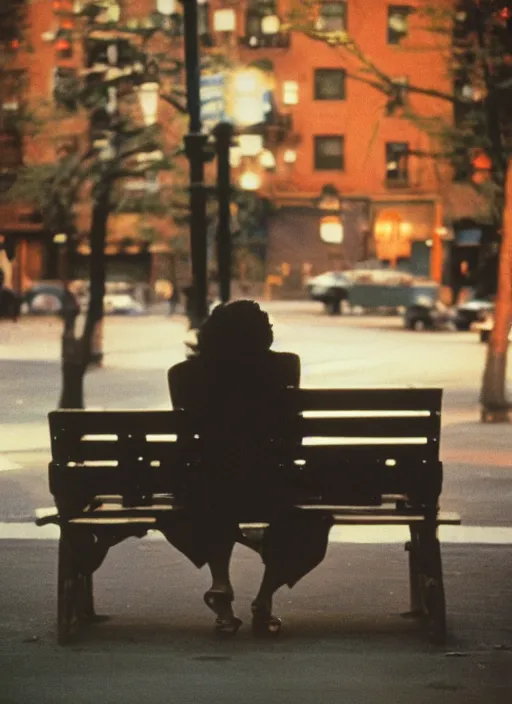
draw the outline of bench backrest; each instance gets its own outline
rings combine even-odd
[[[303,501],[360,505],[380,502],[382,494],[407,493],[416,505],[435,506],[441,490],[442,468],[438,458],[440,433],[441,389],[301,389],[290,391],[295,401],[297,430],[304,440],[293,449],[297,471],[303,478]],[[52,454],[50,469],[50,489],[55,496],[75,493],[77,499],[103,493],[120,493],[138,495],[172,492],[183,475],[183,468],[200,450],[200,443],[180,443],[180,439],[193,437],[195,433],[189,416],[181,411],[55,411],[49,414]]]
[[[442,466],[439,460],[439,449],[442,389],[376,389],[302,389],[297,392],[302,417],[301,432],[303,437],[300,454],[312,492],[320,495],[322,501],[342,502],[355,505],[379,503],[383,494],[407,494],[415,506],[436,507],[442,484]]]

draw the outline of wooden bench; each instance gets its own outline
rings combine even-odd
[[[405,545],[409,555],[410,615],[418,618],[432,642],[443,643],[446,638],[446,619],[440,547],[436,528],[442,524],[460,524],[460,516],[437,510],[443,481],[439,451],[442,390],[434,389],[302,389],[288,392],[294,395],[297,431],[303,438],[293,453],[302,492],[297,504],[302,510],[330,513],[337,525],[409,525],[410,539]],[[110,546],[131,535],[143,536],[149,529],[158,529],[160,520],[169,512],[183,510],[173,497],[192,460],[201,458],[200,442],[180,442],[181,438],[195,437],[189,416],[181,411],[55,411],[49,414],[52,454],[48,478],[59,514],[37,521],[41,525],[52,521],[60,525],[58,584],[58,640],[62,645],[74,639],[83,624],[96,620],[93,603],[92,574],[102,562]],[[262,525],[242,524],[244,530],[261,529]]]

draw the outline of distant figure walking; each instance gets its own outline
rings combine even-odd
[[[175,313],[180,300],[179,289],[175,282],[169,281],[169,314],[172,315]]]
[[[296,354],[272,352],[273,332],[267,315],[255,302],[245,300],[217,306],[201,328],[198,337],[196,356],[171,368],[168,376],[173,408],[187,410],[195,419],[204,460],[189,480],[183,499],[189,518],[178,519],[164,532],[170,541],[199,567],[208,562],[213,584],[205,595],[205,603],[217,614],[216,629],[218,633],[235,634],[242,622],[234,615],[232,604],[234,597],[229,568],[234,542],[245,544],[261,553],[266,568],[259,590],[252,604],[252,625],[255,636],[279,633],[282,621],[271,613],[274,592],[285,583],[290,587],[322,561],[325,555],[332,518],[313,516],[294,508],[293,448],[299,440],[291,427],[292,410],[287,389],[298,387],[300,382],[300,359]],[[269,524],[259,545],[242,535],[238,522],[252,518]]]

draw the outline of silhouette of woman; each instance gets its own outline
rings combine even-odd
[[[319,563],[325,555],[331,519],[309,515],[294,508],[294,491],[292,466],[294,444],[300,440],[293,428],[291,395],[286,390],[300,385],[300,359],[296,354],[272,352],[273,332],[267,315],[256,302],[243,300],[216,307],[199,332],[196,356],[171,368],[168,377],[173,407],[187,410],[195,420],[204,459],[195,476],[188,479],[184,502],[188,509],[188,530],[174,531],[166,537],[199,567],[208,562],[212,577],[212,585],[205,595],[205,603],[217,614],[216,629],[218,633],[234,634],[242,623],[233,613],[232,604],[234,597],[229,572],[230,558],[236,541],[261,552],[265,570],[258,594],[252,604],[252,625],[255,636],[279,633],[281,620],[272,615],[272,599],[276,590],[284,584],[292,586]],[[247,520],[269,524],[260,543],[256,544],[241,533],[238,522]]]

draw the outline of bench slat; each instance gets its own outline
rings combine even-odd
[[[439,412],[441,408],[442,389],[416,389],[412,388],[390,389],[380,388],[378,389],[299,389],[296,393],[298,406],[303,410],[331,411],[350,410],[370,411],[377,410],[428,410],[434,412]]]
[[[175,433],[183,432],[187,420],[184,411],[163,410],[159,411],[149,410],[106,410],[102,411],[86,410],[61,410],[49,412],[50,431],[53,436],[60,433],[75,435],[88,433],[93,434],[121,434],[125,436],[131,433],[137,435]]]
[[[304,437],[393,437],[397,438],[404,437],[426,437],[430,439],[438,438],[440,430],[440,419],[436,415],[431,417],[389,418],[376,418],[372,417],[356,418],[324,418],[320,417],[308,418],[303,418],[299,426],[300,430]]]
[[[297,458],[310,462],[312,466],[321,464],[336,465],[342,467],[350,466],[357,471],[357,467],[362,464],[369,465],[383,465],[388,461],[415,466],[423,463],[432,464],[438,457],[438,444],[428,444],[412,445],[396,443],[392,441],[387,443],[343,445],[303,445],[297,449]]]

